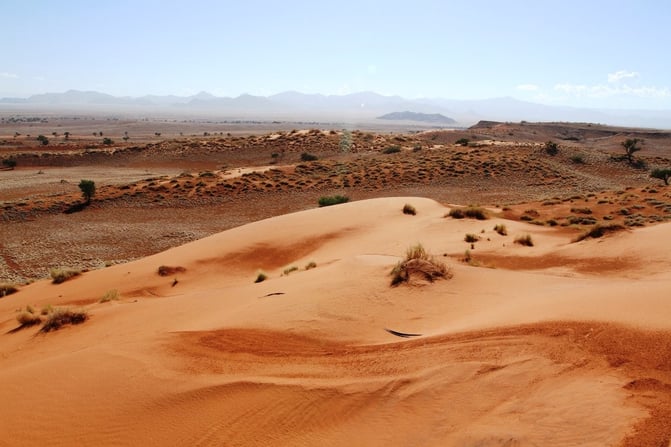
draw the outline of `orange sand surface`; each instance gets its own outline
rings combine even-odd
[[[671,435],[671,256],[668,249],[671,223],[571,243],[572,235],[553,228],[494,218],[484,221],[444,218],[450,208],[428,199],[404,197],[367,200],[276,217],[237,228],[130,263],[85,273],[62,284],[38,281],[0,301],[0,445],[291,446],[383,445],[388,446],[667,446]],[[420,243],[454,273],[452,279],[390,286],[390,271],[410,247]],[[84,307],[91,316],[85,323],[42,334],[37,326],[18,328],[15,312],[29,305],[39,310],[47,305]],[[459,261],[471,244],[464,242],[466,232],[480,236],[470,254],[480,264]],[[535,246],[514,244],[515,237],[530,234]],[[119,299],[101,303],[100,298],[109,290],[118,290]],[[400,212],[406,202],[418,209],[415,217]],[[165,276],[157,274],[159,266],[182,267]],[[395,337],[384,329],[420,335],[412,338]],[[492,230],[498,222],[508,226],[505,237]],[[254,284],[259,269],[269,278]]]

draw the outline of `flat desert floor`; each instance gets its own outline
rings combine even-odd
[[[544,153],[543,144],[557,128],[487,124],[485,129],[386,136],[352,133],[354,149],[344,155],[339,132],[301,131],[226,139],[156,142],[137,148],[72,149],[70,153],[33,156],[25,148],[9,147],[5,152],[19,161],[17,169],[2,172],[2,280],[18,289],[0,300],[0,445],[202,445],[253,446],[279,445],[490,446],[667,446],[671,438],[671,258],[666,241],[671,238],[671,190],[646,172],[614,158],[620,140],[631,132],[574,127],[584,140],[566,140],[555,157]],[[87,172],[98,179],[98,191],[91,205],[66,214],[79,201],[77,182]],[[648,150],[647,166],[666,163],[666,136],[660,132],[660,144]],[[57,285],[47,278],[49,267],[76,267],[80,273]],[[345,192],[352,201],[318,209],[317,197]],[[402,262],[420,244],[427,254],[420,261]],[[464,148],[453,142],[464,134],[482,142]],[[449,217],[471,208],[482,219]],[[406,280],[394,285],[392,272],[405,269]],[[303,152],[317,154],[318,161],[299,160]],[[60,314],[63,327],[48,330]]]

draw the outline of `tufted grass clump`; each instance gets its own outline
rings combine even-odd
[[[455,207],[450,210],[446,217],[448,216],[457,219],[468,218],[480,220],[484,220],[488,219],[487,211],[480,207],[470,206],[465,208],[459,208]]]
[[[442,278],[451,278],[452,274],[444,263],[437,260],[432,256],[428,254],[420,243],[407,249],[405,259],[401,261],[392,269],[391,274],[392,278],[391,285],[396,286],[404,282],[408,282],[412,276],[418,276],[430,282]]]
[[[57,330],[66,325],[74,325],[82,323],[88,319],[88,313],[83,309],[61,308],[54,308],[51,313],[49,313],[45,322],[39,332],[49,332]]]
[[[16,318],[21,327],[27,327],[42,323],[40,315],[36,313],[32,306],[26,306],[25,310],[20,311],[17,315]]]
[[[534,244],[531,235],[527,234],[526,235],[515,238],[514,243],[524,246],[532,247]]]
[[[316,268],[317,266],[316,262],[312,261],[311,261],[303,268],[306,270],[308,270]]]
[[[599,238],[604,236],[605,234],[610,233],[621,231],[625,229],[625,227],[621,225],[617,224],[596,224],[591,228],[577,237],[575,238],[573,242],[579,242],[588,238]]]
[[[17,292],[18,288],[13,284],[7,283],[0,283],[0,298],[10,295]]]
[[[498,224],[494,226],[494,231],[503,236],[507,235],[507,229],[505,224]]]
[[[334,205],[349,202],[349,197],[341,195],[336,195],[334,196],[323,196],[318,199],[319,208],[320,207],[330,206]]]
[[[119,298],[119,293],[117,289],[110,289],[112,290],[108,290],[100,299],[99,302],[101,303],[105,303],[114,300],[118,300]]]
[[[268,275],[264,272],[263,271],[259,271],[255,280],[254,283],[259,283],[265,281],[267,278],[268,280]]]
[[[60,284],[81,274],[81,270],[72,268],[51,268],[50,271],[50,275],[52,279],[52,283],[56,284]]]
[[[415,207],[409,204],[405,204],[402,210],[403,214],[410,215],[416,215],[417,212],[416,211]]]

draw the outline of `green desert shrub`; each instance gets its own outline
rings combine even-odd
[[[64,282],[81,274],[81,270],[72,268],[51,268],[50,271],[50,275],[52,279],[52,283],[59,284]]]
[[[468,145],[470,141],[468,138],[461,138],[455,141],[456,146],[457,145],[464,146],[468,146]]]
[[[320,207],[330,206],[338,204],[345,203],[349,201],[349,197],[340,195],[335,195],[333,196],[323,196],[318,199],[318,203]]]
[[[416,211],[415,207],[409,204],[405,204],[402,210],[404,214],[411,215],[416,215]]]
[[[40,330],[40,332],[48,332],[60,329],[63,325],[73,325],[82,323],[88,319],[88,313],[82,309],[60,308],[55,308],[48,316],[43,326]]]
[[[411,276],[416,275],[430,282],[440,278],[450,278],[452,275],[446,265],[427,253],[421,244],[407,248],[405,259],[401,261],[392,269],[391,274],[392,278],[391,285],[395,286],[401,283],[409,281]]]

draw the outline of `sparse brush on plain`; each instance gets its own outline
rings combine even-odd
[[[465,208],[452,208],[447,215],[455,219],[470,218],[480,220],[485,220],[489,218],[485,210],[479,207],[470,206]]]
[[[18,288],[13,284],[5,283],[0,283],[0,298],[10,295],[17,292]]]
[[[390,154],[397,153],[401,152],[401,147],[397,145],[393,145],[386,148],[382,151],[385,154]]]
[[[292,266],[285,268],[283,272],[284,275],[287,276],[291,273],[295,271],[297,271],[300,269],[296,266]]]
[[[477,235],[468,233],[468,234],[465,235],[464,240],[465,242],[472,243],[479,241],[479,237]]]
[[[415,207],[409,204],[405,204],[402,210],[404,214],[411,215],[416,215],[416,211]]]
[[[40,332],[48,332],[58,330],[63,326],[68,324],[73,325],[82,323],[88,319],[88,313],[82,309],[60,308],[55,308],[48,316],[44,324],[40,330]]]
[[[452,275],[446,265],[427,253],[421,244],[409,248],[406,252],[406,257],[393,268],[391,273],[392,277],[391,285],[395,286],[403,282],[407,282],[412,275],[417,275],[430,282],[440,278],[451,278]]]
[[[605,234],[620,231],[625,229],[625,227],[621,225],[617,224],[609,224],[607,225],[597,224],[587,231],[583,233],[574,239],[574,242],[579,242],[585,239],[590,238],[599,238],[604,236]]]
[[[99,302],[101,303],[105,303],[114,300],[118,300],[119,298],[119,294],[117,289],[110,289],[112,290],[108,290],[100,299]]]
[[[257,276],[254,282],[257,283],[259,283],[265,281],[268,277],[266,273],[262,271],[257,272]]]
[[[534,244],[532,238],[528,233],[527,235],[521,236],[517,236],[519,237],[515,238],[514,243],[530,247],[534,246]]]
[[[345,203],[349,201],[349,197],[340,195],[336,195],[334,196],[323,196],[318,199],[318,203],[320,207],[336,205],[337,204]]]
[[[50,271],[50,275],[52,279],[52,283],[59,284],[64,282],[81,274],[81,270],[72,268],[51,268]]]
[[[507,229],[505,224],[498,224],[494,226],[494,231],[503,236],[507,235]]]
[[[305,270],[309,270],[317,267],[317,266],[316,262],[312,261],[311,261],[305,266]]]

